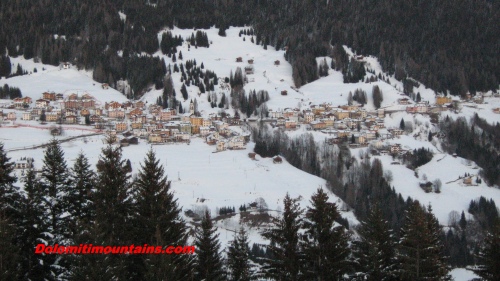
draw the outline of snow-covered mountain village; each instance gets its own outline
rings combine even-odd
[[[193,232],[207,210],[211,213],[223,253],[241,227],[247,232],[250,245],[262,250],[270,243],[261,233],[271,227],[272,218],[282,215],[285,194],[296,199],[302,209],[311,207],[311,196],[321,187],[338,207],[346,231],[355,240],[362,224],[353,205],[365,191],[353,187],[364,178],[363,165],[384,167],[381,173],[391,190],[404,201],[409,197],[430,208],[444,231],[457,231],[460,219],[471,222],[483,219],[470,207],[482,198],[495,204],[500,202],[500,187],[480,160],[465,156],[459,145],[447,140],[454,133],[452,123],[463,119],[478,134],[488,134],[488,126],[498,128],[500,121],[500,90],[457,96],[435,91],[411,77],[401,81],[383,70],[377,57],[357,53],[347,46],[340,47],[350,63],[362,67],[363,73],[358,82],[347,82],[334,57],[316,57],[320,78],[300,87],[295,87],[292,66],[285,58],[286,49],[257,44],[251,27],[229,27],[221,37],[219,29],[182,29],[176,27],[158,32],[159,50],[152,55],[166,72],[161,77],[163,88],[150,84],[142,93],[134,92],[129,81],[120,78],[107,83],[96,82],[96,72],[79,68],[72,62],[60,62],[59,66],[44,64],[36,58],[10,57],[13,76],[0,78],[3,92],[21,92],[16,98],[0,100],[0,141],[7,156],[11,159],[17,179],[14,185],[23,190],[28,171],[34,171],[36,177],[44,177],[44,154],[53,139],[58,141],[69,168],[83,152],[94,171],[106,146],[119,147],[128,163],[133,181],[137,180],[147,152],[153,150],[171,185],[171,192],[182,210],[181,216]],[[314,145],[315,160],[307,167],[281,146],[274,155],[273,144],[300,141],[307,138]],[[479,277],[469,270],[457,267],[449,272],[458,281]],[[172,53],[161,51],[162,38],[173,38],[179,42]],[[337,171],[343,182],[337,186],[327,172],[321,169]],[[200,32],[209,39],[207,47],[192,41]],[[295,150],[302,161],[307,161],[307,147]],[[194,243],[194,235],[187,240]]]

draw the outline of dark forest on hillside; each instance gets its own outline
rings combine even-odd
[[[473,92],[497,89],[500,79],[500,72],[498,51],[500,47],[500,28],[497,21],[500,16],[499,1],[444,0],[408,1],[384,0],[380,1],[364,0],[301,1],[297,0],[233,1],[198,0],[190,1],[159,0],[153,1],[119,0],[34,1],[22,0],[6,0],[0,2],[0,53],[12,56],[24,55],[27,59],[35,57],[46,63],[56,65],[63,61],[73,62],[81,68],[92,69],[103,66],[103,70],[96,80],[114,85],[120,78],[134,80],[126,70],[141,66],[130,62],[129,57],[143,52],[151,54],[160,48],[156,33],[162,28],[175,25],[181,28],[206,28],[215,25],[222,30],[229,26],[254,25],[257,43],[264,46],[271,45],[279,49],[287,48],[286,59],[293,64],[295,86],[300,86],[319,78],[315,57],[328,55],[338,57],[335,46],[347,45],[359,54],[378,56],[385,71],[393,74],[400,80],[410,76],[439,92],[449,90],[452,95],[463,95],[468,91]],[[355,67],[348,62],[337,60],[335,67],[344,70]],[[143,81],[134,86],[138,95],[144,88]],[[126,15],[126,21],[120,20],[119,11]],[[143,78],[155,79],[154,73]],[[116,53],[123,50],[122,57]],[[55,34],[65,36],[55,38]],[[156,81],[145,81],[152,84]]]

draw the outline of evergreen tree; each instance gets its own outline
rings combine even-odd
[[[201,281],[210,281],[225,280],[222,268],[222,263],[220,249],[220,244],[216,230],[212,223],[210,213],[206,211],[201,223],[201,227],[196,230],[195,237],[195,243],[197,255],[196,256],[194,268],[195,272],[195,276],[194,280]]]
[[[41,188],[40,183],[32,169],[29,169],[22,180],[24,184],[24,195],[20,202],[19,210],[21,217],[18,223],[19,233],[16,235],[18,240],[16,244],[19,245],[19,252],[21,253],[20,262],[20,271],[23,275],[22,280],[52,280],[54,275],[53,269],[50,267],[54,261],[48,261],[49,255],[34,254],[34,250],[37,244],[42,244],[49,245],[51,237],[46,230],[49,226],[46,218],[48,214],[48,210],[45,205],[46,197]]]
[[[467,225],[467,221],[466,220],[464,211],[462,211],[461,216],[459,223],[460,226],[462,230],[465,230]]]
[[[96,166],[97,169],[94,201],[96,214],[96,228],[94,240],[94,244],[109,245],[125,245],[133,243],[131,235],[132,211],[132,202],[130,177],[126,164],[126,160],[122,159],[122,154],[121,147],[112,145],[112,139],[108,139],[108,145],[102,149],[101,155]],[[99,256],[95,257],[101,265],[98,272],[93,272],[97,275],[101,275],[100,279],[121,279],[140,278],[132,271],[131,273],[128,269],[135,260],[135,256],[126,256],[106,255],[105,257]]]
[[[137,231],[135,240],[138,244],[183,246],[187,244],[187,230],[186,225],[180,215],[180,210],[171,190],[171,182],[167,180],[164,169],[159,160],[151,148],[148,152],[139,172],[135,185],[135,205],[136,221],[134,224]],[[187,255],[148,255],[143,258],[144,270],[144,275],[147,280],[188,280],[192,277],[191,267],[192,269],[191,260]]]
[[[2,54],[0,57],[0,77],[6,77],[10,76],[12,69],[10,58],[11,57]]]
[[[3,216],[4,219],[12,218],[17,212],[15,206],[19,199],[19,194],[17,188],[15,188],[13,184],[18,180],[14,174],[13,176],[14,167],[14,163],[9,161],[10,159],[5,152],[3,143],[0,143],[0,216]]]
[[[44,197],[44,204],[47,209],[47,216],[43,217],[47,219],[47,227],[45,230],[49,235],[47,242],[50,245],[60,244],[63,245],[69,245],[72,243],[70,226],[71,216],[67,216],[69,204],[67,197],[68,193],[71,192],[69,175],[64,153],[58,141],[54,138],[48,145],[44,153],[42,172],[40,184]],[[67,274],[69,263],[68,258],[62,258],[55,255],[46,255],[45,262],[52,266],[53,273],[58,276]]]
[[[383,96],[382,92],[378,86],[376,85],[374,85],[372,90],[372,94],[374,105],[376,109],[380,108],[381,104],[381,103],[383,100]]]
[[[472,270],[483,279],[489,281],[500,280],[500,223],[497,221],[491,231],[487,233],[486,239],[484,241],[484,245],[478,255],[480,265]]]
[[[290,197],[288,192],[283,201],[284,207],[282,217],[276,217],[272,219],[272,227],[264,231],[262,236],[271,242],[266,251],[271,252],[272,258],[267,258],[263,267],[263,272],[266,277],[278,280],[290,280],[292,281],[301,280],[303,275],[303,254],[300,248],[299,239],[299,231],[303,222],[300,217],[303,212],[300,208],[298,200]]]
[[[224,37],[226,36],[226,31],[224,27],[225,26],[221,26],[219,29],[218,34],[219,36]]]
[[[0,250],[1,248],[0,257],[0,281],[5,281],[16,280],[20,279],[19,262],[20,262],[19,255],[19,248],[14,244],[16,235],[16,225],[10,220],[0,213]]]
[[[73,167],[71,170],[71,187],[68,191],[67,197],[68,205],[68,211],[72,216],[72,233],[74,237],[83,235],[85,231],[87,231],[95,219],[95,213],[93,201],[94,200],[93,195],[95,182],[94,173],[91,169],[88,160],[82,152],[80,152],[76,159]]]
[[[406,213],[406,220],[401,232],[401,239],[399,245],[399,249],[398,258],[401,262],[400,275],[400,280],[413,280],[417,281],[424,280],[449,280],[448,270],[443,257],[442,252],[443,247],[440,240],[441,228],[430,207],[426,210],[420,206],[419,201],[414,201],[409,207]]]
[[[186,86],[184,83],[181,87],[181,93],[185,101],[188,99],[188,93],[186,87]]]
[[[41,122],[45,122],[46,120],[46,115],[45,110],[42,110],[41,114],[40,115],[39,119]]]
[[[347,100],[348,98],[348,105],[352,105],[353,103],[353,97],[352,92],[349,92],[348,96]]]
[[[343,226],[334,226],[335,222],[340,216],[335,203],[328,202],[329,197],[321,187],[311,196],[311,205],[306,212],[303,224],[305,231],[302,243],[305,259],[305,278],[309,280],[340,280],[344,274],[348,273],[350,266],[348,259],[350,252],[348,245],[348,236]]]
[[[400,128],[401,130],[405,130],[405,122],[403,118],[402,118],[400,122]]]
[[[253,280],[252,276],[254,275],[249,259],[250,251],[248,244],[248,237],[246,232],[242,226],[238,233],[230,243],[228,249],[227,260],[229,272],[230,280],[239,281],[246,281]]]
[[[356,272],[362,272],[356,276],[362,279],[360,280],[379,281],[398,280],[396,269],[395,244],[393,234],[389,227],[389,223],[383,219],[383,215],[379,207],[375,206],[369,214],[366,220],[361,223],[361,227],[358,232],[360,236],[360,240],[354,242],[354,254],[356,266]]]

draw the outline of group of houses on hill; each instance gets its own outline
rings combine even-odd
[[[142,138],[153,144],[161,144],[175,142],[189,142],[192,135],[197,135],[206,139],[208,143],[216,146],[216,151],[222,151],[228,149],[244,149],[249,136],[243,136],[231,130],[230,126],[237,126],[243,124],[238,115],[234,116],[227,114],[211,114],[203,118],[195,114],[193,101],[190,102],[189,112],[180,114],[174,109],[161,107],[155,104],[148,104],[142,101],[106,102],[103,106],[93,97],[86,92],[81,95],[74,93],[67,95],[45,92],[40,99],[36,100],[34,106],[31,98],[23,98],[15,102],[17,108],[24,108],[21,119],[25,121],[35,120],[45,122],[52,122],[62,124],[83,124],[90,125],[99,130],[105,130],[113,134],[122,133],[129,133],[137,138]],[[12,111],[7,113],[5,120],[14,121],[18,119],[18,112]],[[17,106],[20,104],[27,104],[28,106]],[[135,142],[124,141],[127,144]],[[0,111],[0,117],[4,113]]]

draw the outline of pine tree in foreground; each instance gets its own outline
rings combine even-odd
[[[196,254],[194,269],[195,273],[194,280],[199,281],[211,281],[226,280],[222,268],[223,265],[220,250],[220,243],[218,239],[218,234],[216,234],[216,229],[212,223],[210,213],[206,211],[201,223],[201,227],[196,230],[195,238]]]
[[[62,149],[58,141],[53,139],[47,147],[44,153],[41,181],[41,187],[43,191],[48,210],[49,229],[47,231],[54,235],[53,244],[57,243],[68,244],[66,240],[69,235],[67,227],[68,218],[64,219],[65,213],[68,209],[68,203],[66,199],[67,193],[71,189],[69,186],[69,175],[67,166]]]
[[[292,281],[301,280],[303,273],[303,254],[300,248],[299,241],[299,233],[302,223],[301,215],[303,211],[301,210],[297,199],[290,198],[288,192],[283,200],[284,206],[282,217],[276,217],[272,219],[272,227],[264,231],[261,236],[270,241],[270,245],[268,247],[268,251],[272,254],[273,258],[265,259],[265,264],[262,269],[265,276],[272,279],[279,280],[288,280]]]
[[[139,172],[135,185],[135,193],[136,221],[134,224],[137,231],[134,240],[136,244],[163,245],[183,246],[187,244],[187,227],[180,215],[180,210],[171,190],[171,182],[167,180],[164,169],[159,160],[151,148],[148,152]],[[146,280],[191,280],[192,276],[192,260],[190,256],[186,255],[148,255],[143,257],[144,275]]]
[[[10,162],[4,150],[4,146],[0,142],[0,250],[0,280],[13,280],[18,278],[19,271],[17,266],[18,260],[18,247],[14,244],[16,241],[16,232],[19,226],[18,223],[22,217],[19,213],[19,205],[21,198],[18,189],[13,185],[17,180],[13,173],[14,167],[14,163]]]
[[[63,150],[57,140],[53,139],[48,145],[44,153],[42,172],[40,184],[44,197],[44,203],[47,209],[47,228],[44,230],[48,233],[47,245],[53,245],[57,244],[64,245],[71,245],[73,242],[70,227],[71,216],[67,215],[69,203],[67,196],[71,189],[70,186],[69,174]],[[44,262],[52,267],[52,271],[58,278],[62,278],[68,274],[68,270],[70,266],[68,256],[47,255]]]
[[[12,219],[17,213],[16,208],[16,204],[19,200],[19,191],[13,185],[17,179],[13,174],[14,168],[14,163],[10,161],[5,152],[3,143],[0,143],[0,215],[3,215],[5,219]]]
[[[408,207],[405,223],[401,231],[401,239],[399,245],[399,254],[398,258],[401,262],[400,275],[400,280],[416,281],[425,280],[450,280],[447,267],[442,252],[443,246],[440,240],[441,228],[430,207],[427,211],[421,206],[417,200]]]
[[[19,248],[14,244],[16,227],[13,223],[0,213],[0,277],[0,281],[4,281],[16,280],[20,277],[19,274],[20,273],[19,268]]]
[[[20,202],[19,211],[22,219],[18,223],[19,233],[16,235],[18,240],[16,244],[19,245],[20,259],[20,271],[23,276],[23,280],[41,280],[53,278],[54,274],[49,262],[47,260],[50,256],[33,253],[37,244],[47,244],[49,237],[46,232],[48,225],[48,221],[43,218],[47,217],[48,210],[44,204],[45,198],[38,181],[33,170],[27,170],[26,175],[22,180],[24,183],[24,195]]]
[[[71,179],[72,185],[67,195],[68,211],[72,216],[72,220],[73,230],[72,228],[73,237],[80,236],[88,229],[89,225],[93,223],[95,219],[95,214],[93,200],[94,187],[95,183],[94,174],[87,159],[83,153],[80,153],[76,159],[73,167],[71,170]],[[77,241],[77,243],[92,242],[90,241]]]
[[[96,166],[97,170],[94,201],[96,214],[96,228],[93,239],[95,245],[127,245],[133,242],[131,235],[132,227],[132,204],[131,187],[129,171],[126,164],[126,160],[122,159],[122,152],[120,147],[111,144],[112,140],[108,138],[108,144],[103,150]],[[124,280],[133,278],[135,275],[130,269],[132,262],[134,256],[103,255],[98,255],[95,257],[100,263],[100,268],[101,272],[95,272],[96,275],[101,275],[100,279],[107,280],[117,279]]]
[[[304,274],[307,280],[316,280],[320,281],[333,280],[339,280],[350,271],[350,262],[349,260],[350,250],[348,246],[348,236],[343,226],[334,226],[335,222],[340,216],[335,203],[328,202],[329,197],[323,189],[319,188],[316,193],[311,196],[311,207],[307,208],[303,224],[305,231],[303,238],[302,245],[305,257],[305,270]]]
[[[480,265],[473,270],[475,274],[488,281],[500,280],[500,222],[497,222],[489,233],[488,233],[484,242],[484,245],[480,252],[478,256]]]
[[[253,280],[252,276],[255,275],[252,269],[249,258],[250,254],[250,249],[248,245],[248,236],[246,232],[242,226],[238,233],[230,243],[228,248],[227,261],[229,272],[230,280],[237,281],[246,281]]]
[[[361,273],[356,276],[358,280],[377,281],[381,281],[398,280],[396,262],[394,238],[388,222],[384,220],[380,208],[376,205],[369,214],[366,221],[362,222],[359,230],[360,240],[354,242],[354,249],[353,253],[355,258],[356,271]]]

